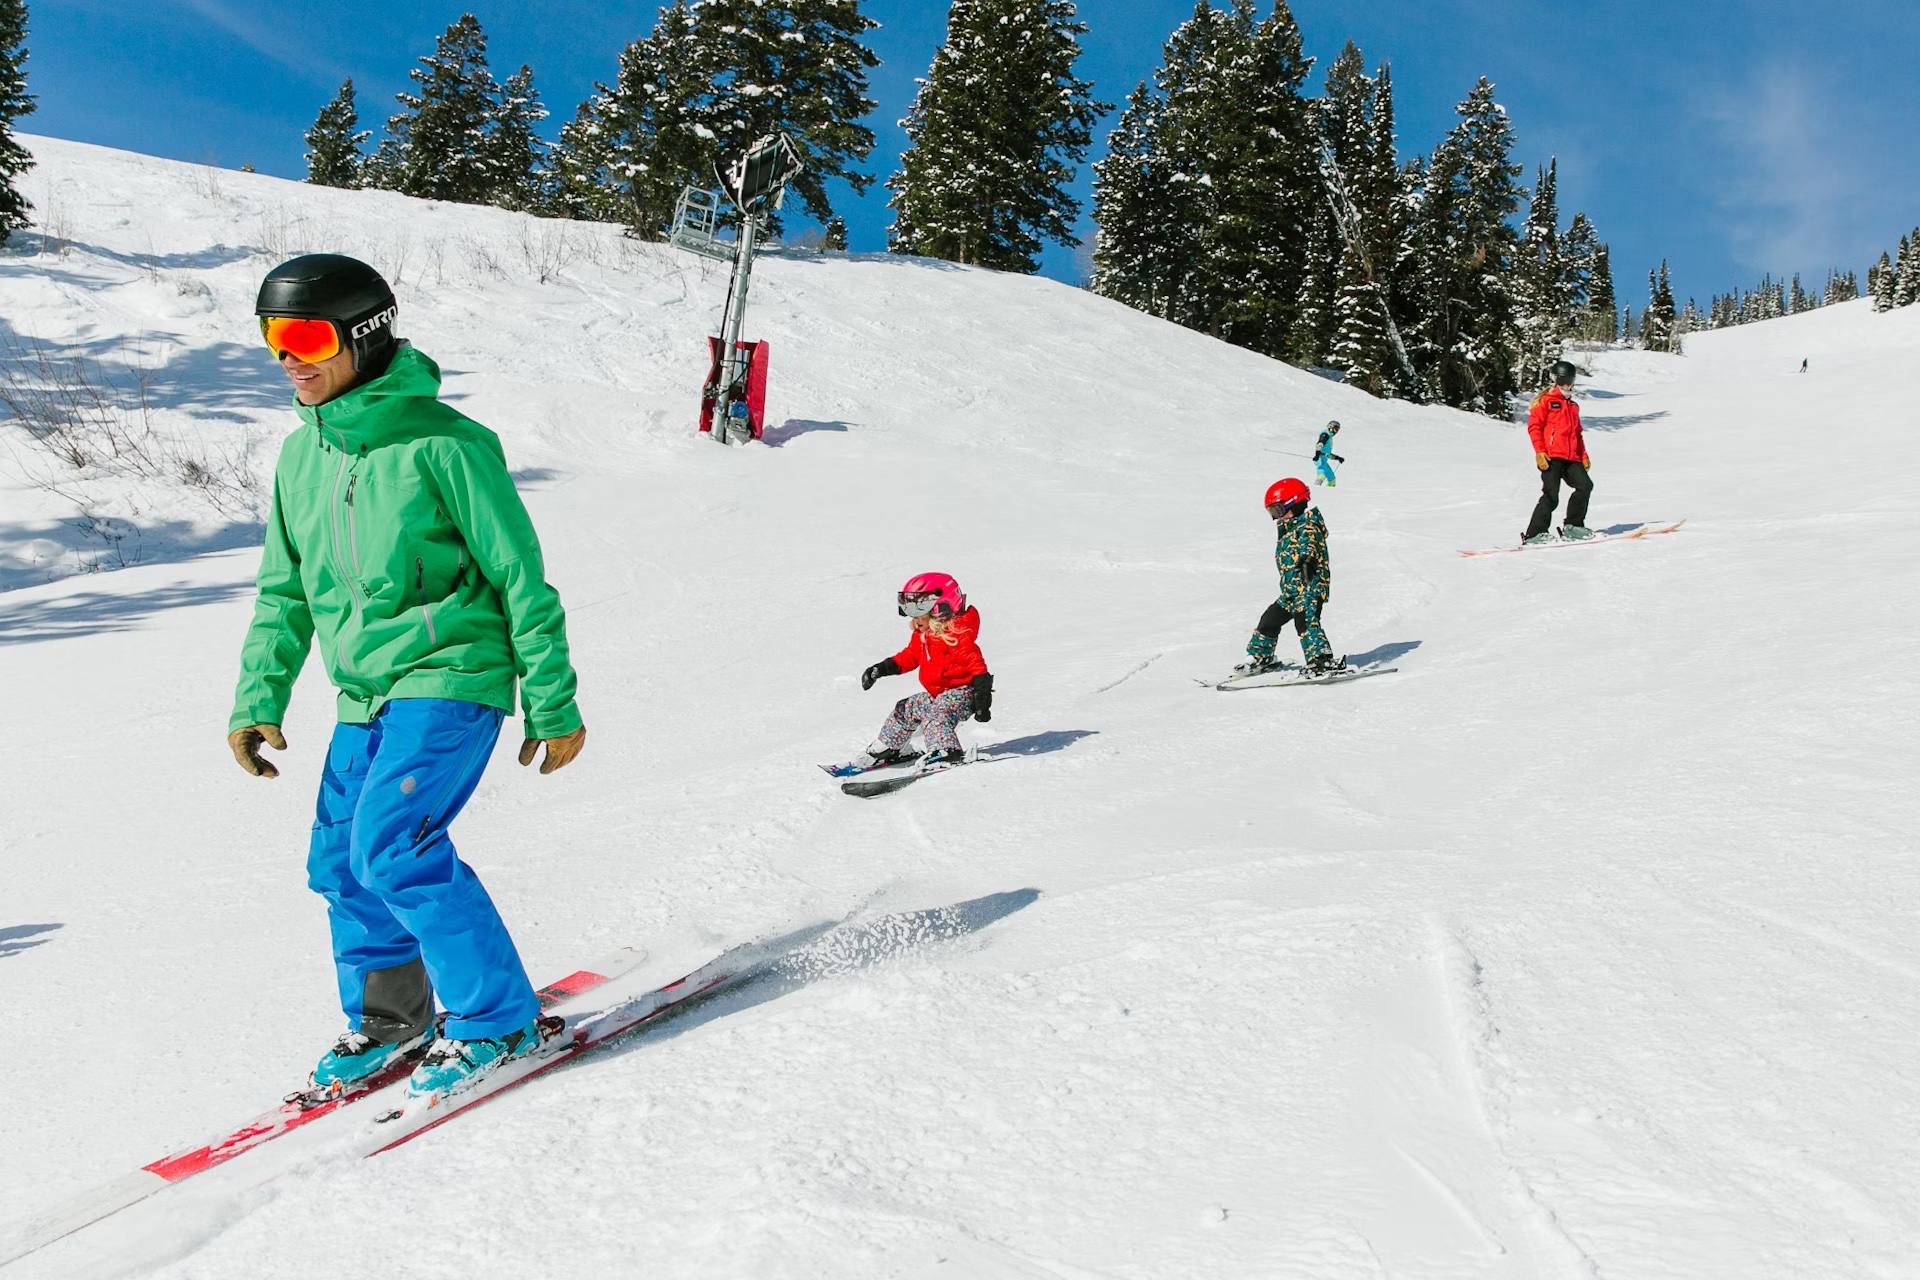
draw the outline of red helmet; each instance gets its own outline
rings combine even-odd
[[[1286,478],[1273,483],[1266,492],[1264,503],[1269,513],[1276,518],[1295,515],[1310,503],[1310,494],[1306,485],[1298,478]]]

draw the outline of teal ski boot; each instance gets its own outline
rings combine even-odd
[[[313,1093],[336,1097],[353,1085],[377,1074],[390,1065],[414,1055],[433,1038],[433,1027],[431,1022],[428,1027],[410,1038],[393,1044],[383,1044],[358,1031],[345,1032],[329,1052],[322,1057],[309,1077]]]
[[[442,1097],[470,1087],[511,1060],[532,1053],[543,1041],[541,1021],[537,1019],[520,1029],[502,1036],[461,1041],[443,1038],[435,1041],[407,1081],[406,1093],[409,1100],[431,1097]]]

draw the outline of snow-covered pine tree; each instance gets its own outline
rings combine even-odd
[[[1643,348],[1649,351],[1674,352],[1678,350],[1677,344],[1675,304],[1671,290],[1668,265],[1664,259],[1658,271],[1649,271],[1649,304],[1641,319],[1640,328]]]
[[[1517,210],[1523,193],[1516,181],[1522,167],[1511,162],[1512,128],[1504,109],[1495,101],[1493,84],[1483,77],[1456,110],[1460,120],[1436,149],[1426,173],[1415,230],[1422,314],[1415,360],[1428,386],[1428,399],[1505,418],[1508,398],[1516,390],[1515,357],[1517,339],[1511,269],[1519,238],[1508,220]]]
[[[1629,304],[1622,307],[1619,333],[1621,340],[1630,344],[1634,343],[1639,337],[1639,327]]]
[[[1330,66],[1321,98],[1311,104],[1310,116],[1316,130],[1313,143],[1333,159],[1327,187],[1308,216],[1302,288],[1288,353],[1290,361],[1308,367],[1328,365],[1336,334],[1342,329],[1341,302],[1348,280],[1369,281],[1366,229],[1355,225],[1345,230],[1357,238],[1351,247],[1335,217],[1334,204],[1340,197],[1329,186],[1336,178],[1348,201],[1353,201],[1358,172],[1370,166],[1373,159],[1370,110],[1374,87],[1359,49],[1350,39]]]
[[[1396,357],[1392,353],[1387,328],[1387,296],[1385,287],[1370,278],[1357,243],[1348,246],[1341,263],[1341,291],[1337,302],[1338,326],[1327,363],[1343,371],[1345,382],[1383,398],[1391,394],[1397,383]]]
[[[1516,376],[1522,389],[1529,391],[1549,385],[1551,365],[1560,358],[1568,330],[1574,298],[1558,227],[1557,186],[1557,157],[1538,170],[1514,265],[1513,281],[1518,339]]]
[[[33,158],[13,137],[14,121],[36,110],[34,98],[27,93],[24,66],[28,58],[26,0],[0,0],[0,246],[5,244],[13,231],[29,226],[28,211],[33,207],[16,186],[16,180],[33,166]]]
[[[347,78],[336,95],[321,109],[314,123],[304,135],[308,148],[306,156],[309,183],[342,188],[354,188],[362,185],[363,156],[360,149],[371,133],[357,129],[358,118],[353,81]]]
[[[611,133],[607,124],[611,103],[611,91],[597,83],[596,92],[578,107],[573,118],[561,127],[556,142],[548,149],[546,170],[547,206],[554,216],[586,221],[619,222],[628,212],[624,184],[614,175]]]
[[[1851,270],[1842,273],[1838,268],[1832,268],[1822,298],[1823,305],[1832,305],[1837,303],[1855,300],[1861,295],[1857,275]]]
[[[1884,251],[1878,263],[1869,269],[1869,292],[1873,300],[1873,309],[1878,312],[1890,311],[1894,304],[1894,288],[1895,268],[1888,254]]]
[[[687,0],[678,0],[660,10],[652,33],[629,44],[621,54],[614,88],[603,87],[590,104],[596,122],[575,132],[595,139],[595,150],[583,154],[578,164],[591,159],[617,191],[607,202],[620,207],[634,235],[653,241],[665,238],[681,189],[692,182],[704,186],[716,183],[715,164],[720,157],[714,129],[707,123],[711,107],[712,76],[696,32],[695,16]]]
[[[1081,207],[1067,189],[1086,157],[1093,123],[1112,106],[1092,99],[1091,84],[1072,74],[1086,26],[1078,20],[1072,0],[952,0],[946,37],[903,123],[910,142],[898,171],[888,183],[895,220],[889,236],[889,250],[1023,272],[1036,271],[1042,241],[1078,246],[1073,229]]]
[[[408,73],[420,92],[395,95],[404,109],[389,118],[386,135],[370,164],[369,183],[421,197],[468,203],[488,203],[494,194],[488,154],[488,130],[497,109],[497,89],[486,62],[486,35],[473,14],[463,14],[436,41],[436,51]]]
[[[1893,289],[1893,305],[1900,308],[1909,305],[1920,299],[1920,228],[1915,228],[1910,237],[1902,237],[1899,255],[1896,261]]]
[[[1618,305],[1610,265],[1610,250],[1608,244],[1600,243],[1595,249],[1588,289],[1586,335],[1592,340],[1611,344],[1619,338]]]
[[[1142,81],[1131,95],[1107,141],[1107,156],[1093,166],[1095,235],[1092,274],[1087,285],[1093,292],[1163,319],[1172,319],[1170,302],[1185,267],[1187,246],[1169,232],[1175,193],[1175,171],[1168,148],[1163,98]]]
[[[867,95],[869,71],[880,63],[863,39],[877,24],[862,13],[860,0],[698,0],[693,6],[693,63],[706,77],[706,100],[696,127],[712,132],[712,157],[731,161],[761,137],[779,129],[788,132],[807,166],[790,188],[811,218],[824,225],[835,215],[827,187],[837,179],[860,195],[874,178],[855,167],[873,150],[874,134],[861,122],[876,105]]]
[[[1220,87],[1225,96],[1214,147],[1218,162],[1217,221],[1202,233],[1199,272],[1205,293],[1215,299],[1217,332],[1228,341],[1273,356],[1284,354],[1294,324],[1307,265],[1309,223],[1326,206],[1307,103],[1300,91],[1313,65],[1286,0],[1275,0],[1268,18],[1256,22],[1253,0],[1232,0],[1231,20],[1236,31],[1245,31],[1242,57],[1225,65]]]
[[[1787,314],[1800,314],[1813,309],[1818,302],[1804,290],[1798,272],[1792,276],[1787,309]]]
[[[540,101],[530,66],[523,65],[501,87],[491,115],[483,148],[490,203],[513,210],[536,211],[547,209],[550,180],[546,163],[546,145],[537,133],[537,126],[549,113]]]

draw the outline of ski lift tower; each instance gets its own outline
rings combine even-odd
[[[787,134],[776,132],[761,139],[718,176],[725,195],[739,212],[737,238],[730,242],[718,239],[721,191],[685,188],[677,206],[669,240],[682,249],[733,264],[720,337],[709,337],[710,370],[702,394],[700,430],[723,444],[743,444],[763,435],[768,343],[741,341],[753,258],[772,212],[780,207],[786,187],[805,167]]]

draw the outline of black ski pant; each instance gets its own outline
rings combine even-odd
[[[1576,460],[1550,459],[1542,474],[1542,492],[1524,537],[1531,538],[1547,531],[1559,501],[1562,479],[1572,488],[1564,524],[1584,527],[1592,488],[1592,482],[1583,464]]]

